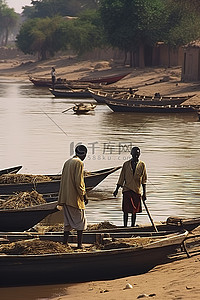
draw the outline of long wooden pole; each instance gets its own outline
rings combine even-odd
[[[154,228],[157,233],[158,231],[158,230],[155,224],[154,223],[154,222],[151,216],[145,201],[143,199],[143,203],[145,208],[150,220],[152,225]]]

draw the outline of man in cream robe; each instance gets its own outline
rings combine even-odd
[[[84,180],[83,167],[83,160],[85,159],[87,152],[87,148],[83,145],[78,145],[75,150],[75,156],[71,158],[65,162],[63,167],[60,186],[58,201],[58,205],[62,205],[64,210],[64,236],[63,243],[67,245],[69,234],[71,229],[77,230],[78,242],[78,248],[82,248],[82,233],[87,227],[87,222],[85,214],[85,205],[88,201],[86,196],[86,192]]]

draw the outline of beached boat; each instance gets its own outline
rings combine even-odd
[[[122,101],[110,100],[105,100],[105,102],[109,107],[109,108],[115,112],[124,112],[143,113],[197,113],[197,109],[196,106],[186,105],[163,105],[165,106],[157,105],[150,105],[152,106],[146,105],[138,105],[131,103],[122,103]]]
[[[101,103],[105,103],[108,101],[113,101],[117,104],[121,104],[129,106],[135,105],[152,106],[163,106],[170,105],[172,106],[179,105],[186,101],[195,96],[196,95],[180,96],[162,96],[158,94],[153,96],[146,96],[140,95],[135,93],[134,90],[123,92],[116,91],[110,92],[108,91],[96,90],[89,88],[88,90],[91,94],[91,95],[97,102]]]
[[[63,283],[97,280],[104,280],[118,278],[143,273],[148,271],[155,266],[168,261],[168,256],[176,251],[188,236],[188,232],[184,231],[160,237],[155,240],[148,241],[147,244],[133,245],[123,248],[122,244],[115,248],[99,250],[90,249],[89,251],[74,252],[68,253],[22,255],[0,254],[0,260],[1,277],[0,284],[2,286],[25,285]]]
[[[13,167],[5,169],[0,170],[0,177],[1,175],[10,174],[17,173],[22,167],[23,166],[15,166],[17,167]]]
[[[116,82],[120,80],[129,74],[131,73],[123,73],[125,74],[120,74],[102,77],[94,78],[83,78],[76,80],[69,80],[61,78],[58,78],[55,83],[55,88],[60,87],[66,88],[66,85],[72,83],[98,83],[111,84]],[[34,77],[30,76],[29,75],[29,79],[35,86],[40,87],[52,87],[52,82],[51,78]]]
[[[38,193],[43,194],[58,193],[60,185],[60,183],[61,175],[47,175],[53,180],[49,181],[30,183],[6,184],[0,184],[0,195],[6,195],[16,193],[14,192],[29,191],[36,190]],[[91,172],[88,172],[85,176],[85,181],[86,189],[89,190],[93,189],[95,187],[107,177],[107,176],[120,169],[122,167],[118,166],[120,167],[114,167]]]
[[[0,209],[0,231],[8,232],[11,231],[24,231],[29,229],[38,223],[42,220],[47,216],[57,211],[56,207],[57,203],[57,201],[54,202],[37,205],[30,207],[14,209]]]
[[[92,98],[90,92],[87,91],[87,89],[56,89],[49,88],[49,91],[57,98]]]
[[[107,76],[103,77],[91,78],[82,78],[78,81],[82,82],[99,83],[104,83],[108,85],[108,84],[112,84],[117,82],[125,77],[131,73],[130,72],[121,74]]]

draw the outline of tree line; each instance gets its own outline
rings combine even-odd
[[[146,46],[151,47],[158,42],[163,42],[171,48],[176,48],[200,37],[200,5],[199,0],[37,0],[39,1],[32,0],[32,6],[25,6],[23,10],[23,15],[26,20],[22,25],[16,39],[16,46],[26,54],[38,54],[39,59],[45,59],[53,55],[60,50],[72,49],[76,54],[82,54],[96,48],[113,47],[121,50],[130,57],[130,65],[134,66],[134,59],[140,48]],[[2,6],[5,6],[5,1],[0,0],[0,22],[3,23],[2,10]],[[73,16],[73,18],[66,17]]]

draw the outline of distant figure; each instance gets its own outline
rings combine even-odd
[[[129,92],[130,94],[134,94],[134,93],[132,88],[129,88]]]
[[[132,158],[124,163],[120,174],[116,189],[113,194],[116,198],[119,188],[122,187],[123,189],[123,196],[122,207],[123,215],[124,227],[127,227],[128,219],[128,213],[131,213],[131,224],[132,228],[135,224],[136,218],[136,213],[142,212],[141,197],[145,202],[146,198],[146,187],[147,175],[145,163],[139,160],[140,153],[140,149],[137,147],[133,147],[131,151]],[[141,188],[143,188],[143,195],[141,196]]]
[[[53,90],[54,90],[56,79],[56,74],[55,69],[56,68],[52,67],[51,74],[52,82],[52,86]]]
[[[154,97],[156,97],[160,98],[161,97],[160,93],[155,93]]]
[[[59,194],[58,201],[58,205],[63,206],[64,212],[64,234],[63,243],[67,245],[69,236],[70,230],[74,229],[77,230],[78,248],[82,248],[82,236],[83,230],[87,229],[87,222],[85,214],[85,205],[88,201],[86,194],[83,171],[83,162],[81,162],[85,159],[87,152],[87,148],[83,145],[78,145],[75,149],[75,156],[66,161],[63,168],[62,173]]]

